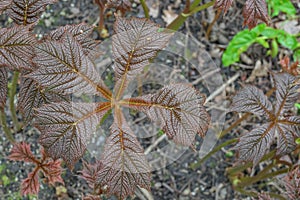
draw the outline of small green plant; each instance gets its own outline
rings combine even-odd
[[[292,4],[290,0],[267,0],[268,6],[268,13],[272,18],[278,16],[280,12],[286,13],[285,14],[289,17],[295,17],[296,11],[296,9],[293,4]]]
[[[285,31],[280,29],[267,26],[265,24],[261,24],[250,30],[246,29],[241,31],[234,36],[228,45],[222,57],[222,64],[226,67],[240,61],[240,55],[248,49],[252,45],[256,43],[262,45],[263,47],[268,49],[267,54],[273,57],[276,57],[278,53],[279,47],[283,47],[293,51],[293,57],[294,61],[300,60],[300,44],[297,40],[299,39],[300,34],[290,34]],[[285,13],[289,18],[295,18],[296,10],[292,3],[288,0],[268,0],[268,12],[271,17],[276,17],[281,12]]]
[[[224,66],[228,66],[235,63],[239,61],[241,54],[246,51],[249,47],[255,43],[261,44],[264,47],[269,49],[267,53],[273,57],[276,57],[278,53],[278,45],[280,45],[293,51],[294,51],[293,57],[295,61],[300,59],[300,44],[297,40],[299,37],[299,35],[293,35],[288,33],[283,30],[273,28],[269,27],[264,24],[260,24],[251,30],[246,29],[236,34],[230,42],[224,53],[222,57],[222,61]]]

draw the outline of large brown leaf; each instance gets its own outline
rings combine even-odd
[[[112,95],[101,79],[89,57],[86,56],[80,44],[74,37],[67,33],[61,40],[61,42],[57,41],[47,41],[35,47],[37,56],[34,58],[34,62],[40,67],[28,75],[31,77],[44,87],[50,87],[55,90],[67,93],[74,93],[97,94],[109,99]]]
[[[49,34],[49,38],[53,40],[59,40],[67,33],[71,34],[82,46],[83,49],[86,55],[100,55],[100,52],[96,50],[96,46],[100,43],[89,37],[93,31],[94,27],[83,23],[76,25],[68,25],[61,27],[53,31]]]
[[[21,24],[26,25],[34,23],[39,19],[40,15],[45,9],[47,5],[55,3],[58,0],[13,0],[12,3],[7,12],[8,12],[9,17],[13,19],[17,24]]]
[[[30,69],[32,65],[31,61],[34,55],[33,46],[36,42],[35,37],[28,32],[28,27],[22,26],[15,26],[11,28],[4,28],[0,29],[0,66],[7,66],[14,70],[18,70],[24,68]]]
[[[0,67],[0,109],[5,107],[7,95],[8,79],[8,73],[7,68],[3,67]]]
[[[298,92],[297,92],[300,87],[299,83],[296,82],[297,78],[287,73],[279,73],[273,75],[274,79],[274,83],[276,88],[276,97],[275,112],[277,115],[281,115],[285,112],[290,110],[290,109],[294,107],[294,104],[297,100],[299,96]]]
[[[210,117],[203,105],[205,101],[205,97],[188,84],[172,84],[164,87],[155,94],[142,97],[133,98],[128,100],[124,100],[125,106],[141,111],[146,112],[150,119],[161,124],[162,128],[169,138],[173,140],[176,143],[187,146],[192,145],[195,139],[196,133],[203,137],[204,137],[210,122]]]
[[[231,111],[242,112],[250,112],[257,115],[272,115],[273,110],[271,102],[269,101],[267,97],[263,92],[263,91],[254,86],[250,85],[247,85],[241,90],[233,97],[233,101],[231,107]]]
[[[25,77],[22,77],[20,87],[18,102],[18,109],[21,111],[24,122],[28,123],[29,122],[33,119],[35,113],[35,109],[36,109],[43,105],[47,103],[65,101],[69,101],[68,96],[67,96],[60,92],[52,91],[51,89],[45,88],[40,87],[38,83],[33,80],[33,79]]]
[[[128,20],[124,18],[118,17],[114,25],[115,35],[113,35],[112,44],[113,56],[115,61],[114,68],[116,79],[117,82],[115,88],[117,99],[120,97],[123,91],[122,91],[128,82],[128,80],[133,78],[143,70],[145,66],[149,65],[149,59],[154,58],[158,51],[165,47],[168,41],[172,34],[160,31],[160,28],[154,23],[147,19],[132,18]]]
[[[244,24],[244,25],[248,25],[249,29],[251,29],[255,27],[259,18],[261,20],[268,24],[270,19],[269,19],[267,7],[265,0],[247,0],[243,10]]]
[[[111,128],[111,134],[107,139],[104,151],[101,160],[103,164],[103,168],[99,172],[98,180],[101,185],[108,185],[108,194],[115,194],[119,199],[123,199],[129,195],[133,194],[137,186],[143,187],[150,190],[150,168],[145,156],[143,149],[129,127],[123,116],[115,116],[115,121],[114,122]],[[116,118],[120,118],[120,121],[117,119]]]
[[[73,166],[83,155],[86,149],[86,146],[91,134],[95,132],[96,128],[104,114],[111,108],[109,103],[90,104],[82,103],[63,103],[50,104],[40,107],[37,112],[37,118],[36,127],[41,131],[40,142],[50,156],[54,159],[62,158],[66,163],[69,168],[73,168]]]
[[[240,154],[239,157],[242,160],[249,161],[253,161],[254,165],[258,164],[261,159],[270,147],[274,139],[275,132],[276,130],[274,126],[274,124],[265,124],[255,129],[254,129],[240,138],[239,142],[235,147],[235,149],[238,149]]]

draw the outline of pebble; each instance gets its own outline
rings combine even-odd
[[[72,14],[76,15],[80,13],[80,9],[75,7],[71,7],[70,10]]]
[[[241,61],[245,63],[245,64],[252,65],[253,64],[253,60],[248,56],[246,54],[242,53],[241,56]]]
[[[226,36],[225,36],[222,34],[218,34],[218,42],[221,44],[228,44],[229,42],[229,41]]]
[[[184,190],[182,194],[185,195],[189,195],[191,192],[189,188],[188,188]]]
[[[154,186],[155,188],[159,188],[163,185],[159,182],[158,182],[157,183],[156,182]]]

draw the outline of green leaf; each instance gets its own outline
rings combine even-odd
[[[257,41],[257,38],[260,33],[266,28],[266,24],[260,24],[254,28],[250,31],[247,29],[240,32],[235,35],[229,44],[222,57],[222,62],[225,67],[239,61],[240,54],[244,52],[248,49],[250,45]],[[263,40],[259,42],[263,43]]]
[[[295,36],[293,36],[289,34],[285,33],[286,34],[282,34],[278,35],[278,42],[283,46],[292,50],[294,50],[297,46],[298,42]]]
[[[273,39],[271,44],[272,48],[271,49],[271,55],[273,58],[277,56],[278,52],[278,44],[276,40],[274,39]]]
[[[292,3],[291,4],[290,0],[267,0],[269,8],[274,12],[271,14],[271,18],[272,17],[278,16],[280,12],[286,13],[288,17],[289,16],[294,16],[296,14],[296,10]]]
[[[285,32],[281,30],[272,28],[270,27],[266,27],[261,33],[261,35],[266,37],[270,39],[272,39],[278,37],[279,34],[284,34]]]
[[[268,41],[265,40],[268,38],[262,37],[258,37],[260,38],[256,38],[256,42],[260,44],[265,48],[269,48],[269,44]]]
[[[300,61],[300,49],[299,49],[295,51],[294,50],[293,58],[295,62],[298,61]]]

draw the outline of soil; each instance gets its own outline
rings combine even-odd
[[[223,67],[221,61],[222,53],[233,36],[243,28],[242,7],[245,2],[239,0],[234,2],[226,15],[221,15],[212,28],[210,35],[207,38],[207,30],[217,12],[210,8],[189,18],[179,32],[198,42],[201,49],[206,50],[217,67],[222,78],[222,82],[220,86],[225,85],[222,91],[215,96],[213,102],[207,103],[206,107],[211,110],[217,107],[225,121],[223,128],[224,129],[234,122],[239,117],[231,113],[225,113],[230,103],[230,99],[240,87],[243,84],[249,83],[257,85],[266,92],[270,87],[268,74],[254,73],[254,67],[264,66],[268,69],[279,70],[278,59],[272,59],[266,55],[266,49],[258,45],[252,45],[244,55],[240,63],[230,67]],[[199,152],[189,148],[171,163],[155,169],[152,173],[151,194],[154,200],[188,200],[192,199],[197,200],[201,199],[210,200],[214,199],[218,200],[251,199],[235,192],[226,174],[226,169],[235,163],[235,157],[227,153],[231,146],[223,149],[212,156],[196,169],[192,169],[191,165],[199,160]],[[72,172],[66,168],[63,174],[65,185],[58,185],[54,187],[42,184],[38,196],[20,197],[19,192],[20,182],[27,176],[33,166],[20,162],[13,162],[6,159],[12,147],[11,143],[7,141],[1,129],[0,134],[0,199],[43,199],[79,199],[91,192],[87,184],[79,175],[82,168],[82,162],[77,163]],[[38,35],[42,35],[60,26],[68,24],[77,24],[83,22],[90,24],[97,24],[99,10],[92,0],[62,0],[57,3],[47,7],[47,10],[43,13],[41,21],[35,30]],[[168,18],[184,9],[184,0],[149,0],[149,6],[151,10],[152,20],[164,27]],[[200,78],[199,72],[185,62],[168,56],[156,61],[164,63],[174,69],[181,69],[186,78],[190,83]],[[26,141],[31,144],[32,151],[38,156],[40,149],[36,142],[39,137],[39,132],[30,125],[14,135],[17,141]],[[244,133],[247,129],[252,127],[256,119],[250,118],[239,127],[235,129],[218,141],[215,146]],[[132,6],[132,11],[126,15],[143,17],[143,11],[141,5],[135,0]],[[141,115],[133,114],[133,121],[139,121],[135,125],[143,125],[148,131],[152,129],[149,122]],[[147,139],[139,139],[146,150],[160,137],[154,136]],[[112,13],[108,13],[106,20],[106,26],[110,35],[113,33],[112,27],[114,20]],[[152,149],[157,152],[163,151],[164,147],[170,145],[168,141],[164,140]],[[146,197],[147,193],[139,189],[132,199],[151,199]],[[197,137],[195,145],[196,150],[200,150],[203,140]],[[280,49],[279,58],[291,53],[285,49]],[[9,20],[2,16],[1,23],[4,27],[9,25]],[[91,37],[102,40],[96,30]],[[8,124],[12,125],[10,114],[7,110]],[[202,82],[193,85],[201,91]],[[87,154],[83,159],[90,160],[92,154]],[[300,5],[293,1],[300,14]],[[234,82],[227,84],[233,77],[236,77]],[[206,96],[210,95],[209,91],[203,90]],[[153,86],[143,89],[149,92]],[[116,199],[112,197],[102,199]]]

